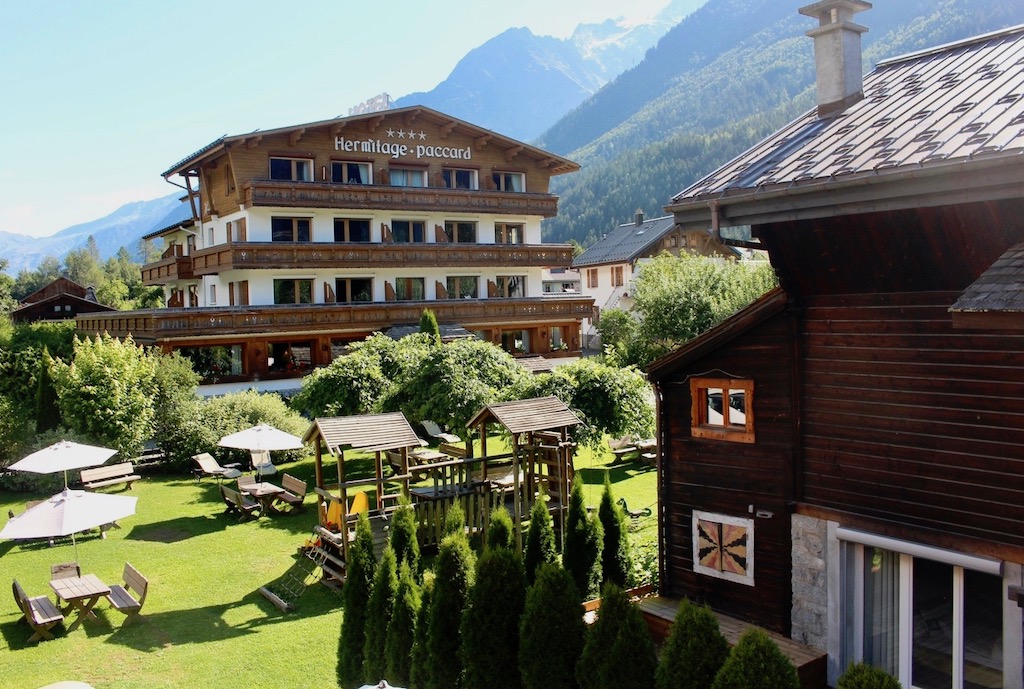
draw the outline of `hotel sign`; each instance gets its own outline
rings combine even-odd
[[[422,131],[389,130],[387,132],[389,138],[397,137],[401,141],[388,141],[376,138],[356,139],[349,139],[339,136],[335,137],[335,150],[339,151],[366,154],[380,154],[387,155],[395,159],[409,157],[420,159],[430,158],[456,160],[469,160],[473,157],[471,147],[436,146],[416,142],[426,140],[426,134]]]

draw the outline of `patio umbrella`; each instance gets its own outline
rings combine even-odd
[[[23,513],[11,518],[0,532],[0,539],[23,539],[46,538],[71,535],[75,550],[75,557],[77,561],[77,550],[76,533],[112,522],[135,513],[137,498],[76,490],[66,489],[30,508]]]
[[[13,464],[9,468],[15,470],[43,474],[64,471],[65,489],[67,486],[67,471],[70,470],[98,466],[118,452],[114,449],[81,444],[69,441],[61,441],[33,453]]]
[[[253,466],[259,477],[264,473],[274,473],[260,468],[268,465],[272,467],[269,457],[269,452],[273,451],[299,449],[303,447],[302,439],[296,436],[264,423],[248,429],[225,436],[218,442],[219,446],[238,449],[249,450],[253,459]],[[266,458],[261,462],[257,460],[258,455]]]

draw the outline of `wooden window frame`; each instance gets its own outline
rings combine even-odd
[[[586,269],[587,289],[595,289],[599,287],[599,278],[598,269],[594,268]]]
[[[373,183],[373,167],[372,162],[368,161],[344,160],[332,160],[330,163],[330,182],[336,184],[369,185]],[[347,180],[335,181],[335,166],[346,166],[348,165],[365,166],[366,176],[366,182],[352,182]]]
[[[273,296],[275,305],[305,305],[315,303],[315,297],[313,289],[315,281],[311,278],[273,278]],[[277,301],[277,293],[278,291],[276,286],[278,282],[292,282],[295,301],[288,302],[282,301]],[[308,302],[301,301],[302,291],[301,287],[303,283],[308,283],[310,299]]]
[[[464,220],[456,221],[450,221],[446,220],[444,224],[444,232],[449,243],[470,243],[474,244],[478,243],[478,223],[475,221],[468,221]],[[472,240],[465,242],[461,241],[459,237],[459,225],[466,225],[472,227]]]
[[[454,276],[447,276],[445,286],[449,295],[449,299],[480,299],[480,277],[469,275],[456,275]],[[475,283],[473,297],[466,297],[458,296],[457,292],[461,292],[461,280],[473,280]]]
[[[527,298],[527,275],[498,275],[495,280],[495,284],[500,298]],[[513,287],[513,282],[521,286],[522,296],[510,296],[509,293]]]
[[[691,407],[691,435],[696,438],[719,440],[744,443],[755,443],[754,420],[754,383],[752,379],[694,377],[690,379]],[[744,395],[744,411],[745,421],[744,425],[728,423],[725,406],[732,391],[742,391]],[[721,389],[723,397],[723,425],[711,424],[708,418],[708,392],[712,389]]]
[[[388,170],[388,182],[390,186],[401,186],[415,188],[424,188],[428,187],[427,171],[425,168],[402,166],[391,166]],[[420,175],[421,184],[395,184],[392,178],[393,172],[402,172],[407,176],[413,173]]]
[[[418,244],[427,242],[427,223],[422,220],[397,220],[393,219],[390,226],[392,237],[392,242],[398,244]],[[396,228],[398,223],[407,223],[409,226],[408,240],[401,240],[398,237],[398,231]],[[415,239],[416,235],[415,231],[418,224],[420,231],[420,239]]]
[[[520,245],[525,244],[525,225],[521,223],[497,222],[495,225],[495,244]],[[517,236],[520,241],[513,241]]]
[[[622,266],[613,266],[611,269],[611,279],[612,287],[619,287],[624,285],[624,270]]]
[[[450,189],[475,190],[479,190],[479,170],[471,168],[459,167],[446,167],[442,169],[442,178],[444,182],[444,187]],[[467,173],[470,177],[468,186],[458,186],[456,176],[459,173]]]
[[[349,218],[335,217],[333,221],[334,235],[334,243],[368,243],[372,241],[372,220],[364,218]],[[367,223],[367,238],[365,241],[352,239],[351,222],[362,222]],[[339,224],[342,231],[343,239],[338,239],[339,231]]]
[[[310,182],[314,181],[313,164],[314,161],[310,158],[304,157],[298,157],[276,156],[268,156],[268,178],[272,180],[283,181],[291,181]],[[274,177],[271,171],[272,161],[287,161],[291,163],[291,173],[289,178]],[[297,163],[304,163],[307,167],[307,175],[305,179],[299,178],[297,174]]]
[[[356,303],[373,303],[373,276],[355,276],[353,277],[336,277],[334,286],[335,294],[335,303],[341,303],[345,304]],[[364,280],[369,282],[369,299],[365,300],[357,300],[353,298],[353,280]],[[342,287],[344,287],[344,295],[343,292]]]
[[[499,170],[492,171],[492,179],[498,191],[513,193],[525,193],[527,189],[526,184],[526,174],[523,172]],[[506,177],[511,177],[513,176],[518,177],[521,181],[522,190],[518,191],[505,187]]]
[[[307,243],[312,242],[313,236],[313,219],[310,217],[292,216],[273,216],[271,219],[271,242],[294,242]],[[291,240],[280,240],[274,238],[274,225],[275,221],[291,221]],[[299,221],[304,221],[308,223],[308,239],[299,239]]]

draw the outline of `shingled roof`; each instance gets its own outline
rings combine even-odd
[[[303,442],[309,442],[319,435],[332,454],[347,449],[366,451],[386,450],[420,446],[420,440],[402,412],[372,415],[358,415],[343,417],[322,417],[316,418],[303,436]]]
[[[536,431],[553,430],[579,425],[582,423],[576,415],[554,396],[490,404],[480,410],[466,426],[473,427],[484,421],[493,420],[503,425],[513,434]]]
[[[665,235],[669,233],[676,224],[672,215],[655,218],[621,224],[573,260],[573,268],[602,264],[630,262],[638,258],[649,255]]]
[[[969,287],[949,309],[953,316],[954,325],[958,327],[980,327],[1024,329],[1024,243],[1018,243],[1009,249]]]

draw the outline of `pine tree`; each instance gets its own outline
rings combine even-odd
[[[507,509],[503,505],[491,511],[489,527],[486,536],[486,542],[487,548],[512,548],[515,543],[515,539],[512,519]]]
[[[371,591],[376,564],[373,551],[373,537],[370,525],[365,513],[361,513],[356,524],[356,536],[348,551],[345,582],[342,590],[344,613],[339,643],[337,672],[338,682],[342,689],[349,689],[363,684],[363,649],[365,638],[366,611]]]
[[[684,598],[680,605],[670,632],[663,648],[656,676],[656,689],[703,689],[710,686],[729,653],[728,643],[719,630],[718,620],[707,606],[699,606]]]
[[[471,590],[461,625],[462,659],[465,670],[464,687],[487,687],[491,689],[521,689],[522,685],[518,667],[519,623],[525,604],[526,586],[521,557],[518,552],[501,545],[489,546],[477,562],[475,584]]]
[[[600,585],[601,569],[601,554],[603,538],[603,530],[596,516],[589,517],[584,503],[582,480],[577,476],[573,482],[566,521],[563,554],[563,564],[570,573],[579,590],[580,598],[584,600],[597,594]]]
[[[602,566],[602,583],[612,582],[626,589],[629,582],[629,576],[632,566],[625,515],[621,507],[615,504],[609,479],[606,473],[603,493],[598,512],[598,516],[603,529]]]
[[[546,505],[541,499],[533,504],[527,538],[524,550],[524,567],[528,585],[533,585],[539,567],[544,564],[550,564],[558,562],[558,556],[552,519]]]
[[[386,664],[385,649],[388,627],[392,617],[398,585],[395,553],[388,545],[384,550],[376,568],[372,589],[367,606],[363,655],[363,669],[364,681],[371,684],[376,683],[385,678]]]
[[[446,536],[454,534],[465,534],[466,518],[461,504],[457,503],[450,506],[445,516],[443,527],[443,534]]]
[[[397,686],[409,686],[411,679],[412,671],[412,654],[410,650],[414,648],[416,633],[416,625],[421,603],[421,593],[411,569],[409,562],[405,561],[399,567],[398,585],[392,615],[388,626],[384,652],[385,659],[386,677]]]
[[[419,574],[419,563],[420,555],[415,514],[413,509],[407,498],[403,497],[401,503],[392,515],[389,542],[396,555],[396,564],[400,567],[402,563],[408,562],[412,573],[417,578]]]
[[[436,344],[441,344],[441,339],[439,327],[436,316],[433,311],[429,309],[425,309],[422,313],[419,325],[420,332],[430,335]]]
[[[581,612],[578,592],[570,574],[557,563],[542,563],[537,570],[535,583],[527,591],[525,607],[520,624],[519,666],[524,689],[576,689],[575,666],[584,645],[585,626]]]
[[[414,634],[414,641],[411,651],[411,665],[409,677],[410,689],[428,689],[430,673],[429,652],[429,619],[435,578],[433,571],[426,571],[424,575],[423,586],[421,590],[420,608],[417,613]]]
[[[712,689],[732,689],[737,686],[746,689],[799,689],[800,685],[796,669],[763,629],[752,627],[742,634],[715,678]]]
[[[601,604],[596,622],[592,625],[577,666],[576,676],[582,689],[648,689],[653,685],[657,663],[655,648],[642,614],[638,607],[632,604],[624,590],[615,584],[609,583],[602,590]]]
[[[426,689],[457,689],[461,687],[462,667],[460,656],[460,629],[462,617],[473,582],[474,566],[474,556],[464,533],[452,533],[442,539],[434,566],[435,580],[428,620],[427,647],[429,674]]]

